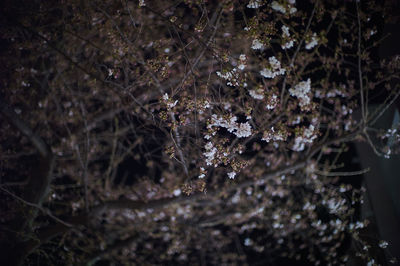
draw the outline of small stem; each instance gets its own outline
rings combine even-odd
[[[359,80],[360,92],[361,110],[363,123],[365,126],[366,120],[366,115],[364,95],[364,91],[362,78],[361,59],[361,26],[359,12],[359,8],[358,1],[356,1],[357,12],[358,32],[358,53],[357,51],[358,57],[358,72]]]

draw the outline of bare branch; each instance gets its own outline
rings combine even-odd
[[[359,84],[360,94],[361,100],[360,98],[361,104],[361,110],[363,122],[364,125],[366,122],[366,112],[365,105],[364,92],[362,76],[361,59],[361,27],[359,9],[359,5],[357,0],[356,2],[357,12],[358,32],[358,45],[357,49],[358,61],[358,70]]]
[[[29,139],[41,155],[41,156],[46,158],[47,157],[51,156],[51,151],[49,147],[43,140],[43,139],[33,132],[29,126],[23,121],[22,121],[14,111],[1,99],[0,100],[0,110],[1,114],[5,117],[7,121],[15,127],[24,135]]]
[[[343,172],[329,172],[316,170],[315,173],[319,175],[326,176],[350,176],[361,175],[370,171],[370,170],[369,166],[368,168],[357,171]]]
[[[72,227],[72,225],[60,219],[53,215],[49,209],[44,208],[38,204],[32,203],[25,200],[11,192],[1,186],[0,185],[0,189],[10,195],[14,198],[29,206],[33,207],[39,210],[57,222],[62,224],[68,227]]]

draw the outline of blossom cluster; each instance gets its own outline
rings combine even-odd
[[[277,95],[275,94],[270,95],[267,99],[267,103],[266,108],[269,110],[271,110],[275,108],[278,104],[279,100]]]
[[[284,75],[286,71],[286,69],[281,67],[281,65],[280,61],[275,58],[275,56],[271,56],[273,57],[269,57],[268,62],[269,60],[269,67],[264,69],[260,71],[260,74],[266,78],[273,78],[277,76],[278,75]]]
[[[344,98],[349,96],[344,90],[346,89],[345,85],[342,85],[343,89],[342,90],[335,88],[330,90],[325,93],[322,93],[320,90],[316,90],[315,93],[315,97],[318,98],[333,98],[337,96],[340,96]]]
[[[276,11],[280,12],[283,14],[287,14],[288,11],[290,13],[288,14],[293,14],[297,12],[297,9],[291,5],[294,5],[296,1],[294,0],[288,0],[289,4],[288,4],[285,6],[277,1],[273,1],[271,5],[271,8]]]
[[[293,88],[289,90],[291,96],[297,97],[300,101],[299,105],[301,106],[299,107],[303,107],[310,104],[310,99],[309,95],[308,95],[311,89],[311,82],[310,77],[307,81],[303,81],[299,83]]]
[[[245,54],[241,54],[239,57],[239,62],[238,69],[243,70],[244,70],[245,66],[246,68],[246,63],[247,59]]]
[[[282,38],[284,42],[281,46],[283,50],[284,49],[288,49],[292,47],[293,47],[294,43],[294,39],[291,39],[290,36],[289,28],[287,26],[283,25],[281,28],[282,32]]]
[[[218,150],[217,149],[213,144],[212,142],[208,142],[205,146],[206,153],[205,151],[203,154],[206,158],[206,164],[209,165],[213,165],[213,160],[214,160]],[[204,177],[203,175],[202,177]]]
[[[262,6],[262,1],[260,0],[250,0],[247,6],[247,8],[260,8],[258,7]]]
[[[212,121],[208,126],[208,128],[214,127],[213,126],[226,128],[229,132],[235,134],[238,138],[249,137],[252,133],[252,129],[249,123],[248,122],[242,123],[238,123],[237,121],[237,117],[233,116],[228,119],[226,119],[222,117],[218,117],[217,115],[213,114],[212,117]]]
[[[226,80],[227,80],[227,83],[225,83],[229,86],[237,86],[239,85],[238,78],[239,78],[238,76],[237,69],[235,68],[231,69],[233,70],[223,73],[222,73],[219,71],[216,72],[217,75],[222,78]]]
[[[262,88],[259,88],[255,90],[249,90],[249,93],[251,97],[257,100],[263,100],[264,98],[264,93]]]
[[[308,50],[312,49],[313,48],[317,45],[318,45],[318,39],[315,32],[312,36],[311,39],[312,40],[306,41],[306,46],[304,47]]]
[[[254,50],[263,50],[264,48],[264,44],[258,39],[254,39],[252,43],[251,49],[252,48]]]
[[[346,201],[343,197],[343,199],[331,198],[332,199],[324,200],[323,199],[322,204],[328,207],[329,213],[333,214],[337,214],[342,210],[344,205],[345,207]]]
[[[261,140],[268,142],[273,141],[286,141],[288,134],[286,131],[280,130],[276,130],[274,129],[276,128],[272,127],[268,130],[264,131],[263,136]]]
[[[304,150],[305,144],[308,143],[312,143],[315,138],[317,138],[317,136],[314,131],[315,129],[314,125],[311,124],[309,127],[304,130],[302,135],[298,136],[296,136],[294,145],[292,148],[292,150],[296,151],[300,151]]]
[[[163,101],[166,105],[168,109],[173,109],[171,108],[175,107],[178,102],[178,100],[172,101],[174,100],[170,99],[167,93],[165,93],[162,98]]]

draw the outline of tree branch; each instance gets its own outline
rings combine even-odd
[[[0,110],[1,114],[5,117],[7,121],[15,127],[24,135],[28,138],[39,152],[40,153],[42,157],[46,157],[51,156],[51,151],[49,147],[39,136],[35,134],[27,124],[21,120],[15,112],[0,98]]]

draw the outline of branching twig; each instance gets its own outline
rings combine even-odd
[[[372,116],[371,114],[371,119],[369,119],[368,124],[372,126],[372,124],[373,126],[376,122],[386,111],[396,100],[399,96],[400,94],[400,90],[398,90],[395,95],[389,103],[386,102],[386,99],[385,101],[382,105],[382,106],[379,111],[378,109]]]
[[[312,20],[314,16],[316,9],[316,7],[317,3],[316,3],[309,18],[304,34],[296,49],[296,50],[291,59],[290,62],[289,66],[292,67],[293,67],[294,62],[299,52],[302,45],[305,40],[306,33],[307,33],[311,25]],[[283,110],[283,107],[284,95],[286,87],[287,77],[289,73],[287,73],[283,81],[281,92],[281,106]]]
[[[369,166],[368,168],[361,170],[357,171],[341,172],[330,172],[315,170],[315,173],[319,175],[326,176],[350,176],[361,175],[370,171],[370,170]]]
[[[375,154],[381,157],[385,156],[384,155],[378,151],[370,138],[368,133],[366,130],[363,132],[368,142],[372,148]]]
[[[51,155],[51,151],[49,147],[38,135],[34,133],[28,125],[20,119],[10,107],[1,99],[0,100],[0,113],[7,119],[9,123],[16,127],[20,132],[28,138],[39,152],[40,153],[42,157],[47,157]]]
[[[68,227],[72,227],[72,225],[68,223],[63,221],[52,214],[50,210],[46,208],[44,208],[38,204],[32,203],[25,200],[11,192],[1,186],[0,185],[0,189],[10,195],[14,198],[31,207],[33,207],[39,210],[57,222],[62,224]]]

